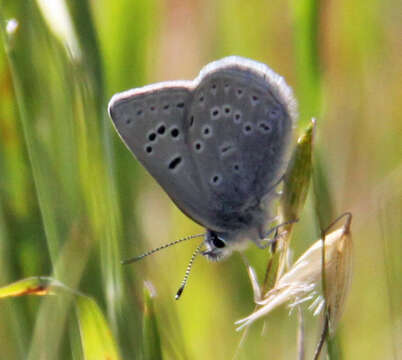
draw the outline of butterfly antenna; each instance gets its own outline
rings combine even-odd
[[[185,287],[194,261],[196,257],[200,252],[201,249],[204,244],[204,242],[202,242],[196,249],[193,254],[188,265],[186,270],[185,275],[181,284],[181,285],[176,294],[175,299],[178,300],[182,294]]]
[[[148,256],[156,252],[181,242],[200,237],[204,236],[204,234],[196,234],[198,235],[193,235],[182,238],[167,244],[161,246],[145,253],[135,257],[125,260],[121,261],[121,264],[126,265],[140,260],[147,256]]]

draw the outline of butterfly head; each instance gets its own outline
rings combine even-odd
[[[206,248],[207,249],[201,253],[208,259],[214,261],[219,261],[224,259],[230,256],[234,250],[239,249],[240,245],[244,245],[245,242],[241,241],[242,237],[236,236],[239,234],[222,233],[211,230],[208,229],[205,234],[205,239],[204,243]]]

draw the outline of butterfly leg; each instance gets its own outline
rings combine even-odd
[[[267,247],[271,247],[271,251],[274,252],[276,248],[278,240],[283,234],[284,233],[279,234],[279,228],[280,228],[282,224],[280,224],[271,229],[268,234],[257,242],[257,246],[261,249],[266,249]],[[274,231],[274,235],[270,238],[268,236]]]
[[[257,246],[261,249],[265,249],[270,246],[272,247],[272,250],[274,250],[277,244],[277,242],[284,234],[284,232],[279,233],[279,229],[284,226],[294,223],[298,222],[298,219],[290,221],[284,222],[275,226],[269,230],[267,234],[261,234],[261,239],[260,239],[256,242]],[[269,236],[273,233],[274,233],[273,237],[269,239]]]

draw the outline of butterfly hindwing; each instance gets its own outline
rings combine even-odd
[[[129,149],[162,187],[182,211],[199,223],[203,225],[202,218],[206,215],[199,211],[198,207],[206,209],[205,198],[201,196],[198,175],[193,168],[192,160],[185,141],[186,137],[185,132],[188,106],[191,102],[191,82],[167,82],[127,91],[114,96],[109,105],[109,113],[117,131]]]

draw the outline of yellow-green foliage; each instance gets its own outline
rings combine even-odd
[[[316,118],[313,164],[313,182],[297,224],[293,225],[291,247],[295,260],[320,237],[320,230],[345,210],[353,212],[354,277],[344,313],[339,324],[333,354],[338,353],[346,359],[388,359],[400,357],[402,287],[401,282],[401,203],[402,83],[401,1],[393,0],[318,1],[314,0],[261,1],[68,0],[1,0],[0,5],[1,44],[0,49],[0,288],[0,359],[99,359],[108,352],[108,359],[142,359],[146,357],[172,359],[232,359],[242,335],[236,332],[234,323],[254,310],[253,295],[244,265],[238,255],[222,263],[208,263],[201,257],[195,262],[189,283],[179,302],[174,297],[196,243],[189,241],[123,268],[119,262],[156,246],[203,231],[178,211],[150,176],[139,166],[117,136],[107,115],[107,103],[112,93],[158,81],[194,78],[205,63],[233,53],[265,62],[288,81],[300,102],[300,129],[306,129],[312,116]],[[262,333],[263,320],[253,325],[237,354],[239,359],[295,359],[297,318],[283,307],[269,315]],[[310,359],[318,340],[320,321],[305,311],[305,352]],[[250,247],[246,254],[262,280],[267,266],[269,252]],[[13,295],[47,295],[45,289],[50,287],[58,296],[23,296],[8,298],[6,284],[14,284]],[[151,281],[156,296],[144,295],[144,280]],[[64,288],[62,295],[54,289]]]

